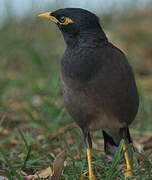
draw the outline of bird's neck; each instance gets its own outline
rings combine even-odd
[[[96,47],[101,45],[108,41],[106,36],[104,32],[103,33],[102,29],[91,29],[88,31],[84,31],[80,32],[79,38],[78,41],[78,45],[81,47]]]
[[[95,47],[103,44],[108,41],[106,36],[102,29],[88,29],[90,30],[85,30],[81,31],[77,34],[72,34],[67,36],[65,33],[64,38],[64,39],[67,45],[68,46],[73,47],[71,46],[87,47]]]
[[[101,55],[102,53],[102,47],[109,43],[106,37],[100,30],[97,34],[97,31],[91,31],[87,32],[89,31],[84,32],[77,37],[77,39],[73,39],[73,40],[70,45],[68,45],[64,55],[62,59],[62,71],[64,75],[75,81],[83,82],[81,83],[87,82],[92,78],[93,78],[95,73],[100,69],[102,62],[100,58],[99,57],[99,51]]]

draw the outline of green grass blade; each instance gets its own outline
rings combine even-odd
[[[13,167],[13,166],[6,156],[3,150],[1,148],[0,150],[0,155],[4,160],[7,165],[11,171],[13,175],[15,175],[18,180],[23,180],[21,177],[16,171]]]
[[[123,155],[122,150],[124,142],[124,140],[121,140],[120,144],[116,153],[113,161],[110,169],[108,170],[107,175],[105,180],[111,180],[111,179],[116,167]]]
[[[29,146],[24,134],[18,127],[17,130],[24,142],[26,150],[28,151],[29,150]]]

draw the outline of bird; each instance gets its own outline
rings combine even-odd
[[[138,111],[139,101],[139,97],[135,79],[134,73],[124,53],[110,42],[107,37],[100,24],[99,19],[95,14],[87,10],[79,8],[65,8],[50,12],[46,12],[38,15],[51,21],[52,21],[57,25],[63,36],[66,46],[65,51],[61,60],[61,71],[60,75],[62,91],[65,106],[68,112],[81,129],[83,134],[87,153],[89,173],[89,180],[96,180],[96,176],[94,174],[92,164],[92,141],[90,133],[91,131],[102,130],[104,141],[104,147],[105,153],[109,159],[113,159],[114,156],[122,139],[124,140],[123,148],[127,166],[126,177],[132,176],[133,175],[130,163],[129,155],[127,147],[132,141],[129,130],[129,126],[135,118]]]

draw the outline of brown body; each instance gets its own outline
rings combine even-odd
[[[63,61],[61,77],[63,91],[64,101],[68,111],[71,115],[73,119],[77,122],[82,129],[87,128],[85,129],[93,130],[105,128],[120,128],[127,127],[133,120],[137,112],[138,106],[138,95],[132,70],[125,57],[123,53],[118,49],[111,44],[107,42],[103,47],[103,45],[96,47],[96,54],[94,54],[93,49],[88,54],[88,49],[84,49],[79,51],[71,51],[70,49],[71,56],[73,59],[79,56],[79,60],[73,60],[76,65],[72,65],[77,69],[70,73],[65,70],[68,69],[72,71],[71,64],[64,65],[64,61],[68,62],[67,61],[68,52],[66,52],[62,60]],[[85,64],[81,63],[81,66],[76,67],[80,60],[84,62],[87,55],[89,60],[95,63],[95,65],[90,64],[88,67],[87,76],[88,78],[82,78],[85,71]],[[94,60],[96,58],[99,60]],[[85,56],[82,55],[85,53]],[[77,76],[81,76],[80,78]]]

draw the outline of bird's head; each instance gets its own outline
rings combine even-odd
[[[101,30],[98,17],[94,14],[86,10],[78,8],[66,8],[64,9],[60,9],[53,12],[47,12],[39,15],[40,17],[45,18],[54,22],[55,22],[61,31],[63,35],[66,42],[69,41],[76,39],[76,37],[84,32],[87,32],[95,30]]]

